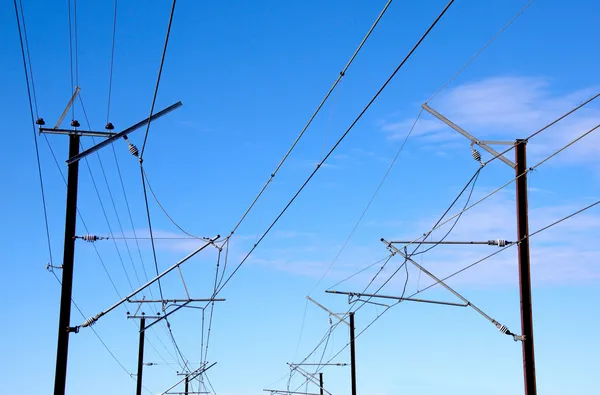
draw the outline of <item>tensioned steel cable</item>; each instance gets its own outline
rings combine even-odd
[[[272,173],[267,181],[241,218],[231,231],[230,236],[233,235],[252,209],[258,200],[272,181],[311,124],[345,75],[347,71],[366,42],[391,4],[392,0],[389,0],[386,4],[373,24],[345,66],[342,70],[334,83],[311,116],[280,162]]]
[[[370,100],[359,114],[321,161],[286,205],[280,213],[257,241],[251,249],[224,282],[217,291],[217,293],[221,291],[257,247],[279,220],[314,176],[321,167],[350,132],[375,101],[392,80],[395,76],[425,39],[454,2],[454,0],[450,0],[442,11],[396,68],[377,92]]]

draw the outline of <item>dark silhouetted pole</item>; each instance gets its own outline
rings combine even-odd
[[[77,205],[78,175],[79,163],[75,162],[68,167],[66,215],[63,259],[62,270],[62,279],[60,313],[59,320],[57,353],[55,374],[54,395],[64,395],[66,387],[67,363],[68,357],[69,333],[77,330],[70,327],[71,305],[73,277],[76,227]],[[71,134],[69,144],[69,157],[71,158],[79,153],[80,136]]]
[[[321,373],[323,372],[319,373],[320,390],[320,395],[324,395],[323,386],[324,385],[323,380],[323,373]]]
[[[188,395],[189,389],[189,375],[186,375],[185,380],[185,395]]]
[[[352,391],[352,395],[356,395],[356,373],[355,350],[355,337],[354,316],[354,312],[349,312],[350,324],[350,339],[351,361],[351,377]]]
[[[537,395],[536,384],[532,308],[531,291],[530,254],[529,244],[527,175],[526,152],[526,140],[517,140],[515,149],[516,167],[516,191],[517,213],[518,239],[519,240],[518,249],[519,280],[520,290],[521,323],[522,333],[524,340],[522,341],[524,376],[525,395]]]
[[[144,351],[145,329],[145,318],[141,318],[140,321],[139,347],[138,361],[137,382],[136,395],[142,395],[142,387],[143,365]],[[187,388],[186,391],[187,394]]]

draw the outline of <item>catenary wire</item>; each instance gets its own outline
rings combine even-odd
[[[600,92],[579,105],[545,126],[533,133],[526,139],[527,141],[555,124],[591,102],[600,96]],[[544,159],[544,160],[520,175],[516,178],[510,181],[482,199],[476,202],[461,212],[467,211],[468,210],[505,187],[527,172],[533,169],[549,159],[549,158]],[[377,317],[355,337],[359,336],[365,331],[376,321],[392,307],[400,303],[400,301],[392,305],[388,306],[384,311],[377,315]],[[484,165],[496,159],[510,150],[512,147],[488,160]],[[349,346],[349,343],[345,346],[329,360],[329,362],[336,358],[339,354]],[[438,228],[450,221],[459,215],[461,213],[458,213],[439,225]],[[304,360],[305,361],[311,356],[318,347],[314,348]],[[564,147],[550,156],[553,157],[566,148]],[[411,297],[429,288],[425,288],[408,297]],[[597,126],[584,134],[587,135],[597,128]],[[600,202],[598,202],[584,209],[590,208]],[[581,136],[576,139],[578,141],[585,136]],[[573,145],[574,141],[566,145],[568,146]],[[419,238],[409,244],[411,244],[420,239]],[[494,253],[494,255],[500,252],[500,250]],[[341,322],[339,322],[335,324],[336,327]],[[435,230],[436,229],[431,229],[429,233]],[[505,247],[506,248],[513,245],[512,244]],[[441,280],[445,281],[447,278]]]
[[[534,1],[535,0],[530,0],[507,24],[502,27],[500,31],[495,34],[488,42],[467,61],[462,67],[429,98],[426,102],[427,103],[434,99],[437,95],[456,79],[475,59],[497,39],[503,32],[525,12]]]
[[[30,112],[36,157],[36,162],[37,166],[41,197],[43,209],[46,237],[50,263],[51,267],[54,267],[52,252],[46,201],[45,194],[39,151],[39,147],[34,116],[34,107],[32,101],[32,95],[30,87],[30,81],[28,75],[31,75],[31,84],[33,87],[33,74],[31,70],[31,62],[29,68],[29,74],[27,70],[27,65],[23,37],[21,30],[21,24],[19,18],[19,11],[17,7],[17,1],[14,0],[14,5],[20,42],[23,64],[26,79],[29,107]],[[23,34],[25,29],[25,22],[21,4],[21,17],[23,20]],[[37,111],[37,103],[36,105],[36,113]]]
[[[586,206],[585,207],[555,221],[539,229],[528,236],[530,238],[548,229],[573,217],[587,210],[600,204],[600,199]],[[508,248],[520,243],[528,237],[525,237],[516,243],[510,244],[497,250],[493,253],[473,263],[442,279],[440,282],[442,282],[496,255]],[[355,337],[357,337],[365,331],[382,315],[392,307],[400,303],[401,301],[400,301],[388,307],[380,314]],[[408,297],[413,297],[440,283],[436,282],[412,294]],[[335,355],[330,361],[339,355],[344,349],[348,347],[349,343]],[[546,158],[538,163],[543,163],[549,158]],[[549,156],[554,157],[556,153]],[[567,146],[573,145],[570,142]],[[581,136],[575,140],[580,140]],[[563,151],[562,147],[559,151]],[[587,131],[585,135],[589,134]]]
[[[149,120],[146,126],[146,130],[144,136],[142,148],[140,152],[140,162],[142,159],[144,154],[152,118],[160,84],[161,77],[169,40],[173,18],[176,5],[176,0],[173,0],[164,44],[157,79],[150,111]]]
[[[591,133],[597,129],[600,125],[599,124],[578,137],[577,138],[553,153],[525,171],[494,190],[459,212],[455,214],[428,231],[425,235],[429,234],[437,229],[438,229],[458,216],[483,202],[517,180],[522,176],[535,169],[548,160]],[[414,244],[420,240],[425,236],[421,236],[401,247],[402,248]],[[548,126],[546,126],[533,134],[528,138],[524,140],[527,141],[533,136],[537,135],[542,130],[546,130]],[[497,155],[486,163],[500,156]],[[566,116],[564,115],[559,118],[562,119]],[[558,121],[556,120],[551,123],[554,124]],[[572,109],[569,113],[573,113]],[[590,103],[590,100],[586,101]]]
[[[34,80],[33,76],[33,72],[31,58],[28,41],[26,22],[25,16],[24,16],[22,0],[19,0],[19,7],[21,15],[22,28],[23,38],[25,46],[25,52],[27,59],[27,67],[29,71],[29,79],[31,86],[31,92],[33,99],[33,104],[36,118],[39,117],[38,110],[37,98]],[[21,33],[21,29],[18,23],[19,33]],[[17,15],[17,23],[18,21],[18,12]]]
[[[112,205],[121,233],[124,238],[125,234],[122,224],[107,176],[104,167],[102,159],[99,153],[96,151],[96,157],[98,161]],[[101,201],[101,207],[107,222],[108,228],[121,263],[125,266],[116,242],[114,238],[114,234],[110,225],[107,214],[104,209],[104,206]],[[126,239],[124,241],[134,274],[137,280],[138,286],[142,285],[141,281],[134,263],[130,248]],[[81,93],[78,95],[85,119],[89,130],[91,130],[91,125],[83,101]],[[92,177],[93,184],[95,188],[99,199],[101,200],[100,195],[96,187],[96,183],[93,179],[93,174],[86,157],[86,163]],[[92,137],[94,145],[97,141]],[[128,282],[130,278],[127,276]]]
[[[112,39],[111,49],[110,68],[109,76],[108,97],[107,112],[106,123],[108,123],[110,119],[111,97],[112,92],[113,72],[115,52],[115,44],[117,21],[117,8],[118,0],[114,0],[113,22]]]
[[[454,2],[454,0],[450,0],[442,11],[396,68],[351,124],[328,152],[323,159],[316,167],[313,171],[275,219],[265,231],[260,238],[228,277],[218,290],[217,293],[221,291],[266,236],[279,220],[318,171],[322,165],[341,143],[371,106],[387,86],[424,40]]]
[[[187,231],[180,226],[168,213],[157,197],[151,185],[146,172],[142,169],[143,176],[146,180],[146,184],[149,190],[155,201],[160,208],[173,225],[175,226],[182,232],[188,236],[195,239],[203,239],[203,238],[192,234]]]
[[[308,121],[290,147],[258,194],[232,230],[229,236],[233,235],[252,209],[274,178],[304,134],[311,124],[345,75],[347,71],[362,48],[372,33],[387,10],[392,1],[393,0],[389,0],[386,4],[373,24],[345,66],[339,74],[336,80],[311,116]]]
[[[71,4],[71,0],[67,0],[68,2],[68,18],[69,40],[69,45],[70,67],[70,81],[71,89],[70,94],[73,94],[75,91],[74,78],[73,67],[74,69],[73,52],[73,38],[72,19]],[[75,106],[71,106],[72,119],[75,119]]]
[[[421,109],[412,125],[403,142],[399,148],[371,197],[348,236],[345,240],[342,246],[324,273],[310,292],[309,295],[313,293],[321,282],[326,277],[345,249],[374,201],[380,190],[387,179],[398,159],[421,116],[424,109]]]
[[[75,86],[79,86],[79,73],[78,50],[78,37],[77,14],[77,0],[73,0],[73,4],[74,36],[74,42],[75,64]]]
[[[569,219],[600,204],[600,200],[598,200],[574,212],[551,223],[539,229],[525,237],[515,243],[509,244],[484,257],[459,270],[428,286],[416,293],[410,296],[411,297],[417,294],[425,291],[436,285],[449,279],[481,263],[502,252],[512,246],[520,244],[521,242],[538,234]]]

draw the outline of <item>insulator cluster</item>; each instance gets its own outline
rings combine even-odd
[[[94,317],[90,317],[92,318],[87,319],[82,326],[85,327],[93,326],[96,322],[98,320]]]
[[[77,236],[74,238],[78,238],[91,243],[100,240],[104,240],[108,238],[104,237],[88,234],[87,235],[81,236]]]
[[[503,239],[497,239],[495,240],[490,240],[488,241],[488,245],[494,245],[500,247],[504,247],[512,243],[508,241]]]
[[[127,136],[123,136],[123,138],[127,141],[128,145],[128,149],[131,154],[136,157],[139,157],[139,153],[138,149],[135,145],[130,142]]]
[[[474,160],[481,162],[481,156],[480,152],[472,147],[471,148],[471,154]]]
[[[128,147],[129,151],[133,156],[138,157],[139,157],[139,153],[138,149],[135,145],[130,142],[128,142]]]

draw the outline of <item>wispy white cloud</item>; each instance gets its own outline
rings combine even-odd
[[[430,105],[444,115],[479,138],[509,140],[524,137],[545,125],[591,96],[596,89],[590,88],[566,92],[553,87],[550,80],[537,77],[504,76],[489,78],[461,85],[446,91],[433,100]],[[584,132],[600,123],[600,105],[592,103],[562,121],[536,138],[530,146],[530,154],[535,160],[554,151]],[[425,113],[412,133],[425,146],[436,146],[462,140],[467,144],[466,140],[440,121]],[[585,138],[585,143],[577,143],[559,157],[561,161],[573,164],[595,162],[600,162],[600,157],[596,153],[596,147],[600,146],[600,131]],[[389,121],[382,124],[382,129],[390,140],[403,139],[413,123],[413,118],[397,121]],[[444,150],[452,150],[454,145],[445,145]]]

